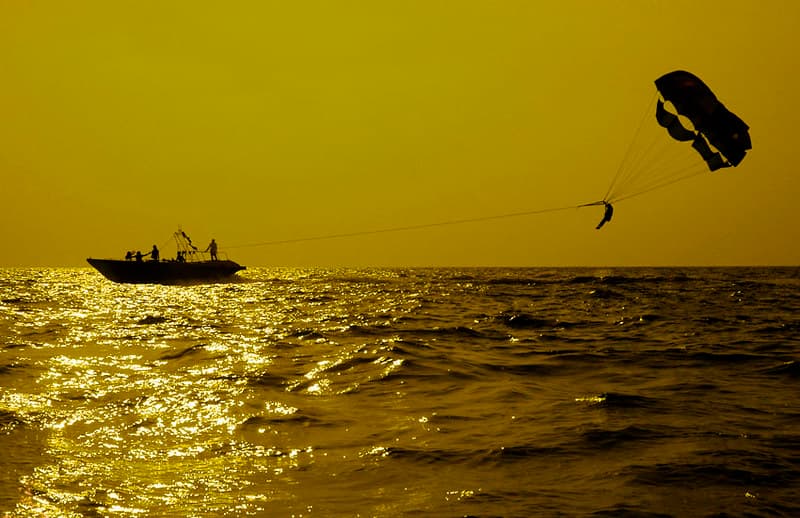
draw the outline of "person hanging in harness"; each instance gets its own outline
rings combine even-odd
[[[612,205],[608,202],[604,200],[603,202],[602,202],[605,208],[604,214],[602,219],[597,226],[596,229],[599,229],[612,219],[614,209]]]

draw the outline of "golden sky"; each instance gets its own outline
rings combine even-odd
[[[800,2],[736,0],[381,1],[229,2],[177,1],[5,1],[0,1],[0,204],[0,266],[85,265],[85,257],[121,257],[126,250],[165,245],[179,226],[203,245],[213,236],[231,258],[249,266],[386,266],[759,265],[800,263],[800,183],[793,160],[800,110],[798,101]],[[748,123],[754,147],[739,167],[705,174],[617,203],[613,222],[596,231],[603,209],[594,207],[401,232],[269,246],[238,247],[245,244],[391,228],[573,206],[603,198],[640,124],[656,125],[650,114],[657,77],[679,68],[701,76],[726,106]]]

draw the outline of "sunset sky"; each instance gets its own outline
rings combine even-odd
[[[211,2],[193,1],[0,1],[0,266],[86,266],[85,257],[121,257],[126,250],[165,246],[178,226],[203,245],[214,237],[231,258],[249,266],[471,266],[800,265],[800,177],[793,162],[800,119],[799,1],[737,0],[379,1]],[[603,198],[640,124],[656,125],[650,114],[657,77],[677,68],[699,75],[726,105],[749,125],[753,148],[739,167],[701,175],[617,203],[614,221],[597,232],[602,207],[563,210],[464,224],[342,238],[257,246],[246,245],[571,207]]]

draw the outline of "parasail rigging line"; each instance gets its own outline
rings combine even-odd
[[[609,198],[614,197],[615,192],[627,190],[633,185],[634,187],[641,177],[649,177],[649,173],[656,169],[664,167],[664,159],[666,148],[660,135],[652,134],[649,141],[640,146],[636,144],[637,140],[645,141],[644,137],[637,134],[633,141],[634,148],[637,148],[637,153],[628,157],[627,161],[621,164],[622,174],[616,184],[611,188],[607,194]]]
[[[622,183],[608,196],[608,201],[617,202],[659,189],[704,173],[706,169],[703,163],[690,163],[683,164],[673,161],[667,164],[657,160],[652,164],[641,167],[638,172],[629,177],[626,182]]]
[[[698,158],[692,149],[663,136],[663,128],[658,125],[645,125],[644,130],[640,127],[637,131],[623,160],[603,200],[614,203],[657,190],[700,174],[707,170],[706,163]],[[645,111],[645,121],[655,107],[658,99],[657,94]]]
[[[630,199],[658,189],[671,185],[680,181],[688,179],[704,173],[703,169],[699,171],[691,171],[684,175],[673,178],[668,178],[661,182],[651,186],[639,189],[629,194],[619,195],[608,200],[611,202],[617,203],[621,201]]]
[[[623,174],[630,159],[635,147],[634,145],[642,131],[649,114],[649,110],[645,110],[640,120],[639,124],[635,133],[629,144],[625,154],[609,187],[603,199],[607,200],[614,188],[617,182]],[[655,93],[647,106],[654,106],[657,98],[659,94]]]
[[[422,229],[456,225],[511,218],[556,212],[569,210],[596,205],[603,205],[602,201],[580,205],[516,212],[503,214],[428,223],[385,228],[381,229],[358,231],[288,239],[268,241],[238,245],[226,246],[227,249],[268,246],[326,240],[381,234],[417,230]]]

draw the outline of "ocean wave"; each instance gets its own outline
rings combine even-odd
[[[269,415],[271,416],[260,415],[252,416],[243,421],[239,426],[242,429],[252,428],[259,429],[267,426],[288,425],[319,426],[333,426],[333,424],[321,419],[314,417],[297,413],[292,413],[285,415]]]
[[[633,483],[646,486],[668,486],[689,488],[716,487],[781,488],[800,480],[800,471],[782,463],[779,470],[773,463],[752,462],[752,453],[746,452],[745,458],[734,452],[726,456],[727,462],[719,463],[712,460],[700,463],[685,462],[660,463],[653,465],[634,465],[623,470],[623,475],[631,477]],[[706,452],[705,456],[714,457]]]
[[[470,464],[475,466],[496,464],[507,461],[522,461],[530,459],[540,459],[544,457],[560,457],[567,453],[562,447],[550,447],[523,445],[485,449],[462,449],[389,447],[381,451],[382,455],[395,459],[406,460],[421,464]]]
[[[606,288],[598,288],[590,291],[589,294],[592,298],[604,300],[621,299],[625,298],[625,295],[618,291]]]
[[[543,284],[549,284],[553,282],[552,279],[516,277],[505,277],[503,278],[494,278],[484,281],[488,285],[513,286],[517,287],[522,286],[533,286]],[[477,281],[479,279],[473,279],[473,281]]]
[[[306,341],[326,340],[327,338],[324,334],[318,331],[311,329],[305,329],[297,329],[292,331],[285,336],[288,338],[295,338]]]
[[[284,376],[268,372],[262,372],[264,373],[255,374],[242,377],[237,375],[234,379],[246,379],[248,384],[257,387],[282,387],[290,384],[291,380]]]
[[[511,364],[495,364],[485,363],[481,365],[481,370],[488,372],[492,372],[496,373],[501,372],[511,375],[526,376],[534,375],[541,376],[548,376],[553,375],[560,371],[558,365],[539,363],[515,363]]]
[[[631,425],[620,429],[592,428],[582,431],[580,434],[581,441],[587,446],[591,448],[610,449],[620,447],[631,447],[632,443],[657,440],[662,440],[671,436],[671,435],[653,428]]]
[[[435,383],[439,380],[448,382],[438,385],[438,391],[446,392],[456,383],[472,380],[480,379],[481,374],[480,370],[468,364],[451,362],[443,363],[441,359],[429,358],[403,359],[402,369],[396,369],[383,376],[381,380],[387,382],[398,380],[404,381],[411,380],[424,380],[429,383]]]
[[[643,396],[618,393],[601,393],[601,394],[577,398],[576,401],[587,404],[591,408],[614,409],[652,409],[660,405],[657,399]]]
[[[626,518],[674,518],[673,514],[649,511],[645,506],[639,506],[632,504],[622,503],[624,504],[616,504],[604,509],[594,511],[588,516],[597,517]]]
[[[4,410],[0,410],[0,432],[4,432],[7,433],[16,427],[24,425],[26,423],[18,415],[13,412],[6,411]]]
[[[172,360],[184,358],[188,356],[196,354],[204,349],[208,344],[200,343],[202,344],[196,344],[186,348],[184,348],[176,352],[170,352],[163,355],[161,357],[162,360]]]
[[[646,486],[675,486],[693,488],[708,486],[725,486],[746,487],[759,484],[761,478],[758,474],[746,469],[718,464],[698,463],[676,463],[649,465],[634,465],[623,470],[623,474],[631,477],[633,483]]]
[[[408,460],[415,463],[428,464],[449,464],[475,461],[478,456],[477,452],[466,450],[444,449],[430,448],[426,449],[402,447],[389,447],[384,450],[383,455],[393,459]]]
[[[494,332],[492,329],[476,329],[472,327],[460,325],[454,326],[435,326],[428,328],[417,327],[411,328],[394,329],[393,332],[398,334],[406,340],[424,339],[451,340],[467,339],[470,340],[505,341],[509,338],[507,334]]]
[[[483,457],[487,460],[494,461],[513,460],[540,459],[543,457],[562,457],[571,455],[570,449],[560,446],[543,446],[517,445],[515,446],[506,446],[496,449],[489,450]]]
[[[769,358],[761,354],[730,352],[720,352],[698,351],[688,353],[683,356],[687,359],[702,364],[740,364],[754,362],[762,362]]]
[[[495,320],[512,329],[529,329],[533,330],[544,329],[552,329],[556,328],[567,329],[587,325],[588,322],[584,323],[572,322],[559,319],[537,317],[530,314],[518,312],[504,312],[495,319]]]
[[[793,360],[787,361],[779,365],[762,369],[760,373],[770,376],[786,376],[792,378],[800,378],[800,362]]]
[[[166,317],[153,315],[149,315],[136,322],[139,325],[152,325],[161,324],[169,321],[170,320]]]
[[[683,273],[679,272],[669,275],[661,275],[645,273],[641,275],[576,275],[564,281],[566,284],[591,284],[616,285],[653,284],[678,283],[687,283],[693,280],[693,278]]]

